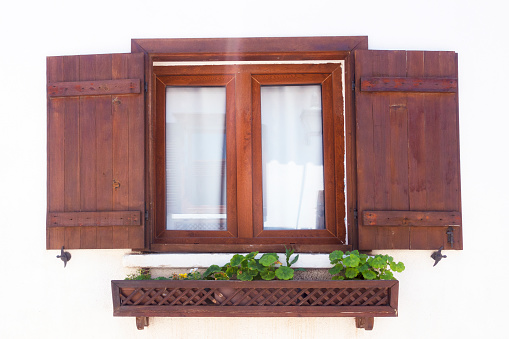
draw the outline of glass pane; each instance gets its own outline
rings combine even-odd
[[[166,87],[166,132],[167,230],[226,230],[226,131],[225,127],[226,105],[226,89],[222,87]]]
[[[321,85],[305,85],[303,86],[261,86],[262,151],[263,203],[264,229],[272,230],[277,229],[289,230],[304,229],[325,229],[324,214],[324,194],[322,128]]]

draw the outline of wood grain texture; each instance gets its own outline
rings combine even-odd
[[[139,89],[144,77],[143,54],[122,55],[96,55],[57,57],[48,57],[48,197],[47,248],[58,249],[63,245],[67,248],[144,248],[143,220],[139,212],[144,210],[144,99]],[[138,211],[137,226],[126,227],[125,221],[117,216],[125,210]],[[75,214],[72,218],[64,218],[62,214],[55,218],[54,212]],[[88,83],[94,86],[73,92],[81,84]],[[55,83],[60,90],[53,92]],[[130,167],[135,175],[128,174]]]
[[[368,92],[429,92],[427,93],[436,92],[457,92],[458,86],[457,79],[441,78],[393,77],[362,77],[360,81],[361,83],[361,91]]]
[[[100,95],[131,94],[135,94],[140,93],[140,79],[121,79],[119,80],[106,80],[71,82],[64,82],[48,83],[48,95],[52,97],[79,96],[87,95],[88,96]]]
[[[459,212],[419,211],[363,211],[362,218],[364,225],[377,226],[459,226],[461,221],[460,214]]]
[[[215,53],[224,54],[241,53],[245,55],[252,53],[311,52],[309,51],[350,51],[356,48],[361,49],[368,49],[368,40],[367,36],[355,36],[347,37],[306,37],[284,38],[235,38],[223,39],[219,38],[197,39],[131,39],[132,50],[137,52],[142,51],[149,54],[155,53],[164,54],[180,54]]]
[[[461,249],[461,227],[455,228],[455,240],[459,239],[453,246],[447,243],[446,227],[435,227],[445,223],[461,224],[461,212],[459,170],[458,112],[457,107],[457,55],[453,52],[361,51],[356,53],[356,73],[357,165],[358,209],[364,217],[368,211],[408,211],[406,216],[390,217],[385,225],[380,225],[380,217],[376,222],[380,226],[372,227],[370,218],[361,218],[359,225],[359,235],[360,249],[389,249],[396,248],[425,249],[450,248]],[[439,220],[444,214],[429,215],[426,222],[420,220],[419,213],[452,211],[456,214],[446,222]],[[379,79],[377,91],[362,87],[362,80]]]
[[[116,225],[133,226],[137,226],[141,225],[141,211],[116,211],[112,212],[53,212],[48,214],[49,223],[47,227],[76,226],[112,226]]]
[[[395,317],[398,312],[398,280],[358,281],[240,281],[236,280],[224,281],[193,281],[157,280],[148,281],[111,281],[114,316],[157,316],[161,317],[200,316],[227,317],[252,316],[272,316],[295,317],[309,316],[328,317]]]

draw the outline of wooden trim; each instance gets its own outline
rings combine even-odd
[[[204,54],[217,53],[221,54],[230,53],[240,53],[244,54],[255,53],[301,52],[334,51],[350,51],[354,49],[368,49],[368,36],[342,36],[340,37],[275,37],[253,38],[217,38],[195,39],[131,39],[131,45],[132,51],[143,51],[149,54],[174,54],[178,53],[197,54]]]
[[[258,243],[254,244],[248,244],[236,242],[231,244],[228,244],[224,242],[217,244],[197,244],[193,243],[185,244],[172,244],[156,243],[151,245],[151,250],[155,252],[166,252],[175,253],[179,252],[210,253],[217,253],[244,252],[248,253],[254,251],[259,251],[265,253],[271,253],[273,252],[284,253],[286,248],[294,249],[298,253],[330,253],[335,250],[350,251],[353,249],[351,245],[333,244],[301,244],[295,243],[290,240],[284,239],[288,243],[268,244],[262,244]]]
[[[455,93],[458,89],[458,79],[431,77],[433,78],[413,77],[361,77],[360,81],[361,83],[361,91],[366,92],[427,92],[431,93],[435,92],[442,93]]]
[[[141,90],[140,83],[140,79],[119,79],[117,80],[100,80],[88,81],[66,82],[57,82],[49,83],[47,89],[49,97],[84,96],[105,95],[132,94],[139,94]]]
[[[376,226],[457,226],[461,225],[461,213],[456,211],[449,211],[445,212],[439,211],[364,211],[362,215],[363,221],[363,225]]]
[[[110,211],[106,212],[48,212],[48,227],[77,226],[141,226],[141,211]]]

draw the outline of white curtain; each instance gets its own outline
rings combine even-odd
[[[167,229],[180,230],[221,230],[226,229],[226,136],[225,131],[226,89],[222,87],[167,87],[166,94],[166,155]]]
[[[324,200],[322,126],[321,91],[321,85],[306,85],[302,86],[262,86],[261,91],[263,190],[264,229],[317,229],[324,228],[323,204]]]

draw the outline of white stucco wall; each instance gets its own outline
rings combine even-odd
[[[0,260],[2,272],[0,306],[0,337],[5,338],[289,338],[461,338],[471,337],[504,338],[504,325],[508,315],[506,304],[507,277],[504,254],[509,225],[505,212],[509,206],[507,172],[509,110],[506,102],[509,76],[506,14],[497,1],[340,1],[264,1],[130,1],[48,1],[6,2],[0,10]],[[447,251],[448,258],[432,269],[431,251],[390,251],[395,258],[405,262],[407,269],[400,277],[399,318],[376,318],[374,331],[356,330],[353,318],[307,319],[303,318],[235,319],[151,318],[151,325],[143,331],[136,330],[133,318],[113,318],[109,280],[122,278],[131,270],[122,266],[124,250],[74,250],[68,267],[64,269],[61,261],[55,258],[58,252],[45,250],[46,170],[46,133],[45,56],[54,55],[130,52],[130,38],[184,37],[316,36],[320,35],[369,35],[369,49],[402,49],[453,50],[459,53],[460,119],[464,252]]]

